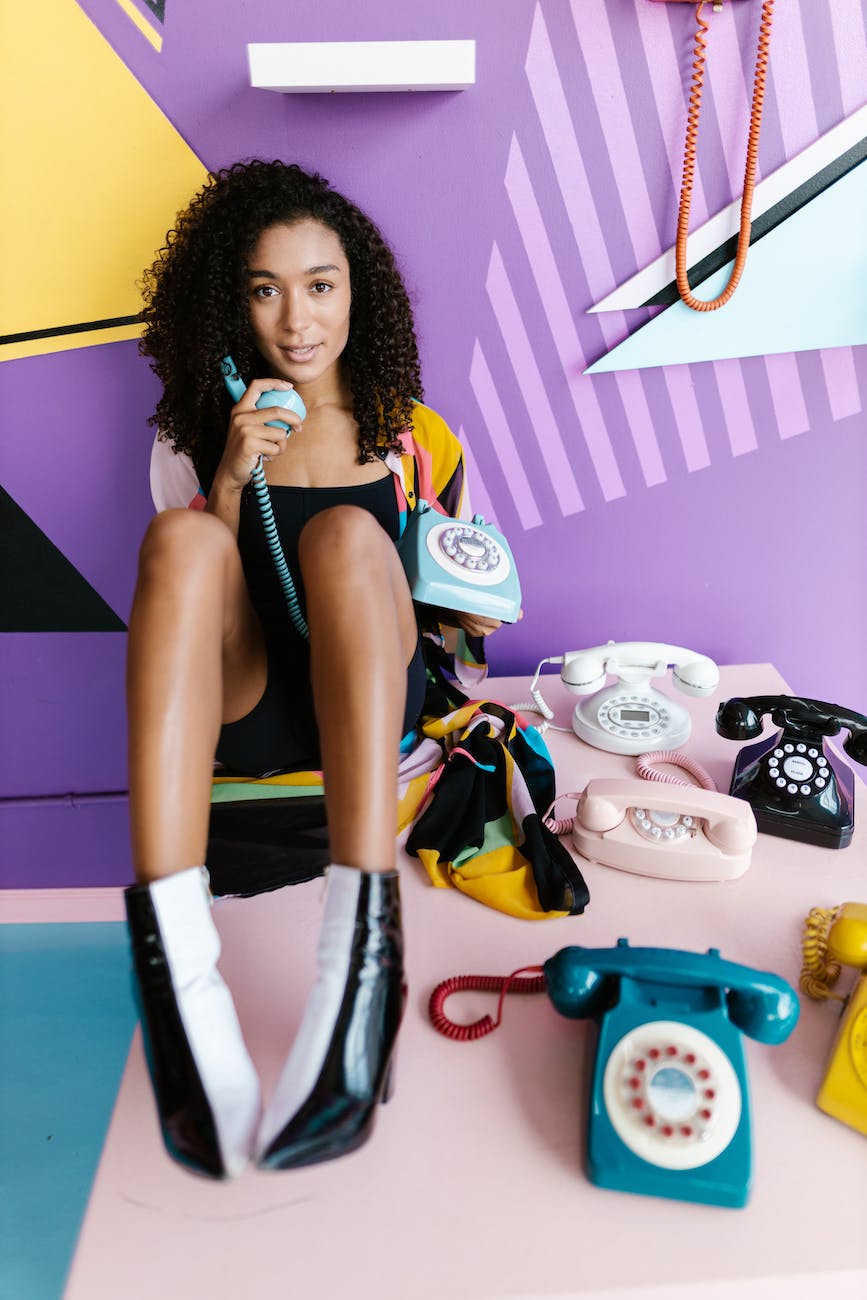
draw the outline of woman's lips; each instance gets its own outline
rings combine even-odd
[[[281,350],[287,358],[294,362],[302,362],[311,359],[318,352],[319,343],[301,348],[296,348],[282,347]]]

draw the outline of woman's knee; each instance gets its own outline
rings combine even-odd
[[[160,513],[150,522],[140,549],[139,560],[140,577],[156,570],[162,575],[188,574],[199,563],[218,563],[223,561],[233,542],[229,529],[217,518],[199,511],[184,509],[170,509]]]
[[[331,596],[338,590],[345,595],[363,591],[367,608],[375,606],[385,613],[383,602],[390,602],[397,615],[397,626],[406,663],[414,652],[418,635],[415,611],[404,571],[396,548],[389,535],[369,511],[357,506],[338,506],[320,512],[309,520],[301,534],[299,545],[299,557],[308,592],[308,610],[312,591],[327,591]],[[374,587],[367,581],[372,575],[375,581]],[[356,609],[351,599],[347,606]]]
[[[303,569],[315,564],[338,564],[351,568],[374,561],[390,547],[390,539],[374,516],[362,507],[347,505],[331,507],[317,513],[305,525],[299,537],[299,559]]]

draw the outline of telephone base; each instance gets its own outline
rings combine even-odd
[[[603,751],[635,756],[657,749],[677,749],[687,741],[691,732],[691,716],[687,710],[646,683],[632,684],[619,681],[576,703],[572,717],[572,729],[580,739]]]
[[[862,978],[855,987],[847,1003],[831,1052],[825,1077],[816,1098],[816,1105],[827,1114],[867,1136],[867,978]]]
[[[604,833],[589,830],[581,824],[580,813],[575,817],[572,833],[572,842],[576,851],[584,858],[608,867],[636,874],[671,880],[718,882],[738,879],[748,870],[751,860],[752,844],[725,853],[708,840],[704,832],[697,832],[693,837],[669,843],[649,843],[638,838],[630,817],[625,817],[619,826]],[[652,805],[652,797],[646,801]]]
[[[753,805],[756,822],[759,832],[802,842],[829,849],[844,849],[850,845],[853,835],[853,827],[835,830],[794,822],[791,817],[763,810]]]
[[[759,832],[831,849],[844,849],[851,843],[854,827],[854,773],[817,737],[812,741],[785,730],[739,750],[728,793],[751,804]]]
[[[728,1183],[716,1178],[706,1182],[695,1177],[694,1172],[688,1177],[682,1172],[679,1183],[671,1173],[664,1181],[659,1176],[659,1172],[651,1167],[646,1171],[635,1168],[614,1170],[610,1165],[595,1167],[588,1157],[586,1172],[590,1183],[605,1189],[661,1198],[737,1209],[744,1208],[748,1202],[750,1189],[747,1177],[740,1175]]]
[[[521,610],[521,589],[513,556],[503,535],[477,515],[469,523],[443,515],[421,498],[408,518],[398,549],[413,600],[418,603],[511,623],[518,621]]]
[[[622,980],[620,1006],[600,1024],[587,1147],[587,1173],[592,1183],[606,1188],[671,1199],[739,1208],[747,1203],[751,1179],[750,1121],[745,1061],[740,1033],[727,1020],[718,994],[690,990],[694,1010],[682,1012],[677,1020],[642,1020],[650,1008],[644,989]]]

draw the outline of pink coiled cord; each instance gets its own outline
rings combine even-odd
[[[718,788],[713,778],[700,763],[676,751],[651,751],[636,757],[636,774],[642,779],[683,786],[692,784],[670,773],[660,771],[653,765],[662,764],[679,767],[694,777],[696,783],[703,788],[714,791]]]

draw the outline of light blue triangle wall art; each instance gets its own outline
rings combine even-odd
[[[750,248],[745,270],[735,294],[726,306],[713,312],[697,313],[678,301],[585,369],[586,374],[867,344],[867,165],[866,161],[852,169]],[[731,272],[732,262],[692,288],[696,297],[711,301],[725,288]]]

